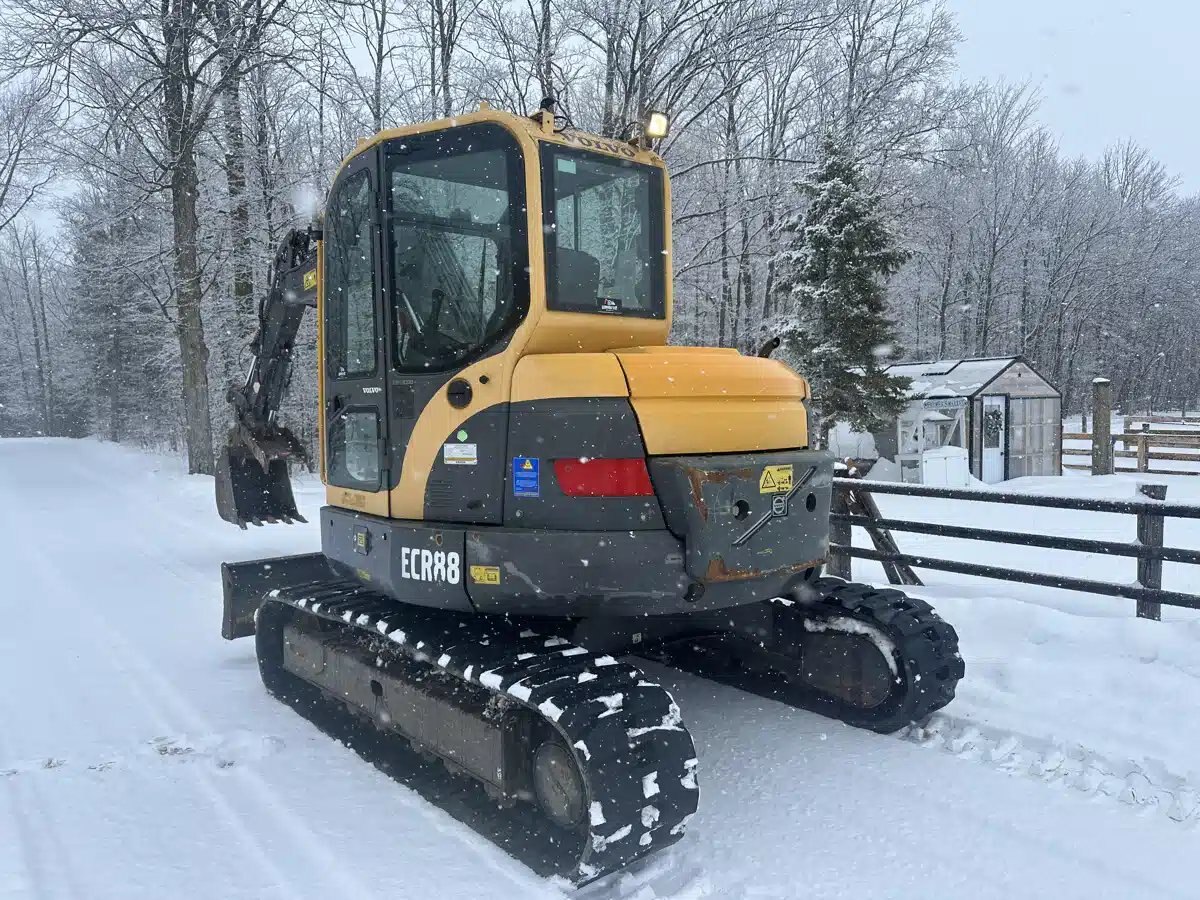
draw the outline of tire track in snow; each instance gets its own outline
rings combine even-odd
[[[392,798],[424,820],[433,831],[462,843],[467,851],[502,878],[513,883],[513,891],[524,897],[562,897],[561,891],[547,888],[546,883],[502,851],[498,853],[469,828],[405,788],[394,784],[388,778],[386,787],[398,791]],[[266,779],[251,771],[243,770],[237,773],[238,777],[251,780],[263,803],[270,807],[280,821],[314,857],[325,859],[327,870],[342,872],[345,867],[305,821],[280,802],[276,791]],[[124,646],[120,658],[140,664],[144,676],[164,691],[166,700],[206,731],[210,730],[208,720],[148,659],[131,645],[105,621],[100,626]],[[352,878],[353,886],[341,886],[335,897],[360,896],[366,898],[375,896],[375,892]],[[203,529],[168,506],[166,516],[178,523],[182,532],[203,533]],[[163,560],[152,557],[145,547],[139,544],[134,547],[136,553],[153,568],[162,564]],[[188,579],[173,564],[167,567],[171,578],[187,583]],[[303,722],[313,733],[333,743],[331,739],[313,725]],[[295,713],[278,706],[283,715],[294,717]],[[353,751],[343,748],[358,763],[362,763]],[[94,474],[80,465],[80,472]]]
[[[1077,743],[1053,739],[1043,739],[979,725],[970,720],[936,712],[925,725],[911,725],[897,734],[899,739],[979,763],[1016,776],[1034,780],[1133,809],[1142,814],[1155,815],[1189,828],[1200,826],[1200,791],[1194,774],[1187,777],[1173,773],[1158,761],[1125,759],[1103,755]]]
[[[214,781],[214,773],[196,768],[196,785],[235,835],[244,854],[289,896],[303,896],[315,883],[328,882],[332,896],[369,898],[374,894],[351,873],[303,820],[280,801],[275,790],[260,776],[242,769],[233,774],[241,789]],[[138,698],[144,708],[153,711],[163,732],[176,731],[181,720],[198,733],[210,734],[214,731],[210,722],[142,653],[109,624],[87,610],[83,614],[94,621],[91,632],[104,634],[104,640],[95,642],[124,664],[128,677],[123,685]],[[270,840],[279,833],[288,834],[293,843],[304,848],[303,858],[317,862],[307,876],[288,871],[274,861]],[[254,813],[269,812],[278,825],[278,829],[264,829],[258,818],[240,807],[246,801],[246,788],[254,792],[259,802],[254,808]]]
[[[329,884],[326,896],[374,898],[378,889],[365,886],[299,813],[289,808],[273,785],[257,773],[241,767],[229,773],[197,770],[197,785],[235,833],[263,872],[290,896],[310,895],[316,884]],[[212,735],[214,730],[205,714],[136,646],[86,602],[86,597],[40,554],[37,547],[27,542],[25,555],[44,583],[53,583],[56,596],[76,619],[87,621],[82,633],[87,634],[96,648],[102,648],[116,670],[125,677],[122,683],[154,717],[162,733],[177,732],[182,721],[190,731]],[[434,832],[452,839],[499,877],[512,885],[512,896],[558,898],[564,895],[498,849],[487,844],[466,826],[383,777],[390,799],[401,804]],[[172,556],[150,553],[151,546],[137,540],[115,545],[117,552],[143,560],[146,571],[157,572],[194,590],[194,573],[181,571]],[[95,470],[71,458],[66,482],[77,485],[90,482],[97,486],[90,496],[106,496],[104,507],[128,505],[128,495]],[[301,848],[311,873],[285,872],[272,862],[272,853],[261,837],[276,838],[285,834],[292,844]],[[172,520],[177,532],[202,534],[205,530],[172,510],[161,518]],[[267,811],[279,827],[265,830],[258,822],[258,815]],[[254,796],[253,814],[237,809],[237,803],[246,803],[248,790]],[[230,783],[239,781],[241,790],[234,790]],[[279,706],[282,715],[295,716]],[[315,736],[322,733],[309,725]]]
[[[49,807],[36,783],[11,784],[6,792],[16,839],[0,841],[19,858],[20,871],[6,871],[5,875],[13,881],[12,889],[5,888],[4,894],[12,897],[31,896],[41,898],[87,898],[89,892],[82,887],[76,874],[76,867],[72,865],[71,847],[63,841],[52,824],[48,811]]]
[[[161,734],[177,732],[181,721],[198,733],[214,732],[205,716],[162,674],[156,666],[105,617],[98,614],[95,608],[60,568],[50,564],[36,545],[21,536],[30,532],[12,528],[8,531],[26,546],[23,556],[42,584],[54,587],[51,595],[74,615],[76,630],[89,636],[93,647],[102,651],[122,678],[120,682],[128,697],[137,700]],[[246,792],[214,781],[213,773],[194,768],[196,786],[237,838],[237,844],[247,861],[288,896],[300,896],[315,883],[327,882],[338,897],[371,897],[372,893],[346,870],[337,858],[296,815],[285,812],[271,788],[260,778],[242,770],[234,776],[266,801],[254,812],[270,809],[284,833],[290,833],[295,842],[306,849],[304,859],[321,861],[324,865],[315,867],[310,877],[302,880],[275,863],[268,842],[279,830],[256,828],[256,818],[238,808],[238,802],[244,802]],[[91,496],[112,495],[114,506],[120,506],[119,492],[97,472],[73,459],[67,469],[67,482],[77,486],[91,482],[101,485]],[[146,572],[165,569],[170,579],[187,582],[171,560],[153,556],[142,542],[132,541],[118,549],[144,562]],[[17,524],[8,516],[10,526]]]
[[[41,583],[54,586],[53,597],[69,606],[77,621],[87,621],[85,633],[91,636],[94,647],[102,647],[117,673],[127,676],[120,681],[128,696],[136,699],[160,731],[169,733],[177,729],[177,716],[172,716],[166,705],[148,689],[147,681],[162,677],[155,675],[148,679],[145,658],[107,621],[95,613],[82,594],[26,540],[26,564],[38,573]],[[197,771],[196,783],[217,814],[238,838],[237,845],[248,865],[254,867],[288,896],[300,896],[300,884],[273,862],[269,849],[257,836],[247,815],[238,811],[227,795],[203,771]],[[69,854],[64,847],[54,868],[63,876],[74,880]],[[47,816],[47,840],[58,841]],[[369,896],[359,884],[352,896]],[[8,532],[20,538],[21,532],[14,528]],[[75,889],[70,896],[86,896]],[[95,639],[102,634],[103,640]]]
[[[270,734],[238,731],[228,734],[211,734],[197,740],[183,734],[143,740],[124,748],[96,754],[82,761],[69,754],[40,754],[0,763],[0,780],[17,777],[55,777],[61,775],[73,775],[82,769],[99,774],[111,771],[131,771],[154,765],[182,765],[202,763],[219,770],[226,770],[247,762],[257,762],[283,751],[285,747],[283,740]]]

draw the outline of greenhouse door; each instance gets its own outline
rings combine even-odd
[[[982,401],[982,480],[986,483],[995,483],[1005,480],[1005,462],[1007,433],[1005,409],[1005,396],[983,396]]]

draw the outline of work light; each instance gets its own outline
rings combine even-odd
[[[651,139],[661,139],[666,137],[669,132],[670,122],[668,116],[664,113],[656,111],[650,111],[647,114],[644,126],[644,136]]]

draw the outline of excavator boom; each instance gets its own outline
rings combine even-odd
[[[243,385],[232,385],[226,395],[234,411],[234,423],[217,461],[216,490],[218,512],[223,519],[245,529],[251,523],[304,521],[295,504],[288,471],[289,461],[306,461],[305,448],[291,431],[277,422],[277,415],[291,376],[293,345],[305,311],[317,303],[317,230],[292,228],[280,244],[271,270],[270,288],[259,309],[259,329],[251,345],[253,361]]]

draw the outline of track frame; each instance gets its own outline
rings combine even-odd
[[[580,884],[625,867],[638,858],[680,840],[698,804],[697,760],[693,742],[671,693],[645,677],[641,671],[606,654],[596,654],[561,637],[539,633],[497,617],[465,615],[402,604],[353,581],[319,582],[269,592],[258,612],[256,635],[260,672],[269,691],[312,720],[320,707],[345,704],[288,671],[283,664],[284,628],[289,624],[309,616],[373,639],[384,639],[415,664],[521,707],[542,728],[549,729],[570,752],[586,786],[587,824],[579,833],[559,828],[549,829],[549,844],[515,854],[524,861]]]

